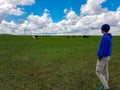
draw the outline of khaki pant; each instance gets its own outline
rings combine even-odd
[[[110,57],[104,57],[100,60],[102,61],[98,61],[97,59],[96,70],[96,75],[98,76],[102,83],[104,87],[104,89],[108,89],[109,88],[108,83],[109,78],[108,67],[108,62],[110,59]]]

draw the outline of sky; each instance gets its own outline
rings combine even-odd
[[[6,34],[25,35],[36,35],[34,34],[41,35],[102,35],[100,29],[100,28],[102,25],[107,23],[108,24],[111,26],[110,33],[112,33],[114,35],[120,35],[120,0],[58,0],[60,1],[56,0],[0,0],[0,34]]]

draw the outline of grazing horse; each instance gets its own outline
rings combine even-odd
[[[91,36],[87,35],[84,35],[81,37],[85,38],[89,38]]]
[[[32,36],[34,39],[38,39],[38,35],[34,35]]]

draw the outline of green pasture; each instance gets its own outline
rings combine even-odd
[[[96,64],[97,56],[97,49],[101,39],[101,36],[92,36],[87,39],[88,38],[76,37],[69,37],[71,38],[65,37],[56,36],[46,37],[42,37],[42,36],[35,40],[30,36],[24,36],[4,35],[0,35],[0,90],[97,90],[96,86],[101,83],[95,73]],[[109,67],[110,77],[109,84],[112,90],[120,90],[120,36],[114,36],[113,39],[113,54],[109,63]]]

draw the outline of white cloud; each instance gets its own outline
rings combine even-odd
[[[30,5],[36,2],[33,0],[2,0],[0,1],[5,1],[7,3],[11,5],[17,6],[18,5]]]
[[[19,8],[12,8],[9,13],[10,14],[18,16],[23,14],[24,12],[20,10],[22,9]]]
[[[2,20],[8,13],[12,7],[12,6],[7,3],[6,2],[1,0],[0,3],[0,20]]]
[[[102,8],[101,4],[107,0],[87,0],[87,4],[81,6],[81,14],[84,14],[82,15],[87,14],[94,15],[95,14],[99,14],[103,13],[108,12],[108,9],[106,8]]]
[[[16,31],[17,26],[13,21],[9,22],[7,22],[4,20],[3,20],[0,25],[1,31],[3,32],[12,34],[13,33]]]
[[[48,12],[50,12],[46,9],[45,8],[43,15],[43,16],[34,15],[32,14],[28,16],[29,23],[28,26],[31,31],[37,31],[36,33],[40,31],[38,30],[45,29],[47,28],[45,27],[49,27],[47,26],[53,22],[51,17],[50,17]],[[35,32],[33,32],[33,33],[34,33]]]
[[[28,16],[27,20],[20,20],[20,23],[16,24],[16,23],[12,21],[10,22],[3,20],[0,25],[0,33],[5,33],[22,34],[34,34],[51,35],[81,35],[85,34],[94,35],[101,35],[100,30],[101,25],[105,23],[107,23],[111,25],[111,29],[110,32],[114,35],[120,35],[120,18],[119,20],[120,12],[120,7],[118,7],[117,11],[110,11],[106,8],[102,8],[102,3],[106,1],[104,0],[88,0],[86,4],[81,7],[81,14],[83,15],[78,16],[75,12],[75,11],[71,9],[69,10],[66,8],[64,9],[65,17],[64,19],[60,21],[55,23],[50,16],[50,11],[47,9],[45,9],[43,15],[41,16],[36,15],[32,14]],[[5,6],[4,4],[4,7],[9,7],[9,11],[8,9],[4,8],[6,10],[2,11],[3,7],[0,6],[2,9],[0,12],[1,13],[0,15],[2,16],[7,14],[8,10],[10,15],[10,12],[13,14],[19,15],[23,13],[21,9],[14,7],[12,7],[12,4],[9,4],[8,6],[7,2]],[[27,1],[23,3],[23,0],[22,0],[18,2],[22,5],[31,4],[33,3],[33,0],[24,0]],[[12,0],[12,2],[16,5],[17,5],[17,1]],[[9,0],[8,0],[9,2],[11,1]],[[16,12],[19,11],[19,13]],[[13,8],[13,12],[12,10]]]
[[[0,20],[1,20],[6,16],[10,14],[14,15],[18,15],[16,16],[21,15],[24,13],[21,9],[22,8],[16,7],[19,5],[30,5],[36,2],[33,0],[0,0]]]
[[[64,10],[65,15],[66,14],[68,13],[68,9],[66,7]]]
[[[67,12],[66,19],[72,19],[76,20],[78,17],[76,13],[72,10],[70,10],[68,14]]]

